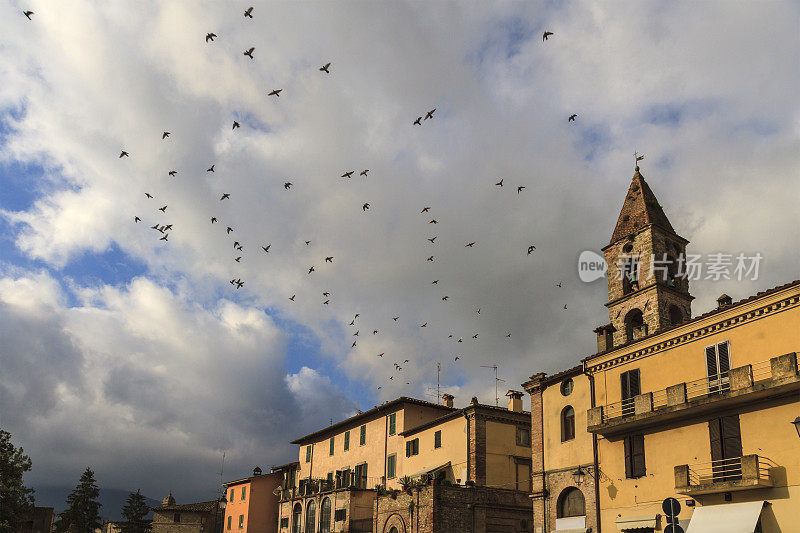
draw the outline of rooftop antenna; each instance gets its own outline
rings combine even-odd
[[[484,368],[494,369],[495,373],[495,393],[496,406],[499,407],[499,403],[498,384],[499,381],[505,382],[505,380],[499,378],[497,374],[498,370],[498,366],[495,364],[490,366],[484,365],[480,365]]]
[[[221,464],[221,468],[219,474],[220,478],[220,482],[218,492],[222,493],[223,479],[224,465],[226,453],[224,450],[223,452]]]
[[[439,404],[441,399],[440,388],[440,381],[441,363],[437,361],[436,363],[437,367],[437,382],[436,391],[435,395],[437,399],[437,404]],[[433,392],[432,387],[428,387],[426,396],[433,396]]]

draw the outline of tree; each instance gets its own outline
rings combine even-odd
[[[29,457],[23,453],[23,449],[15,447],[11,442],[11,434],[0,429],[0,533],[9,533],[17,530],[24,514],[32,509],[34,501],[33,490],[26,487],[23,483],[23,474],[31,469],[32,463]]]
[[[149,506],[146,503],[145,497],[140,494],[140,489],[135,492],[130,493],[121,512],[123,521],[120,525],[120,533],[149,533],[151,530],[151,522],[145,519],[150,510]]]
[[[94,533],[95,528],[100,528],[101,524],[99,512],[101,505],[97,500],[99,493],[99,489],[96,484],[93,471],[88,466],[80,478],[79,483],[67,498],[68,508],[59,514],[56,523],[56,529],[60,532],[81,533]]]

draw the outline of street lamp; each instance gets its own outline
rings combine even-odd
[[[791,422],[795,427],[796,430],[798,434],[799,437],[800,435],[800,416],[798,416]]]
[[[574,482],[578,485],[582,484],[585,478],[585,473],[581,467],[579,466],[577,470],[572,473],[573,478]]]

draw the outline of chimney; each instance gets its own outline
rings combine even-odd
[[[594,331],[597,335],[597,353],[602,353],[612,349],[613,347],[613,333],[617,329],[611,324],[598,327]]]
[[[442,395],[442,398],[444,402],[444,406],[449,408],[453,408],[453,404],[454,396],[450,394],[446,393]]]
[[[260,476],[262,473],[262,469],[258,466],[256,466],[253,471],[253,476]]]
[[[721,296],[717,298],[718,309],[720,309],[724,307],[732,305],[732,298],[726,294],[722,294]]]
[[[508,403],[508,410],[515,412],[522,412],[523,408],[522,401],[523,392],[513,390],[509,390],[505,395],[509,398]]]

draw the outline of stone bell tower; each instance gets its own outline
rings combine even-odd
[[[609,308],[610,323],[594,330],[598,336],[598,351],[601,352],[673,326],[690,318],[692,297],[689,293],[688,280],[685,276],[685,247],[690,242],[676,233],[637,165],[609,244],[602,249],[606,259],[609,301],[605,305]]]

